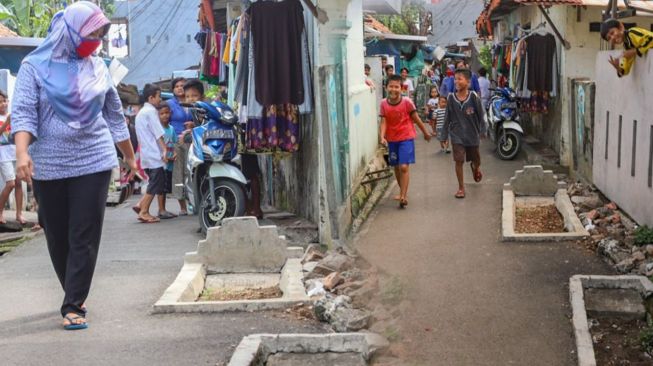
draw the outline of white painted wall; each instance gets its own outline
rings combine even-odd
[[[596,90],[593,168],[593,181],[597,187],[639,223],[653,226],[653,189],[648,179],[653,179],[653,122],[653,104],[650,99],[653,94],[653,55],[649,53],[647,57],[638,59],[630,75],[618,79],[612,66],[607,63],[610,55],[619,56],[621,51],[601,51],[595,62],[596,78]],[[619,164],[619,116],[622,116],[621,143],[621,163]],[[634,121],[637,121],[636,136],[633,140],[633,131]],[[635,160],[633,165],[633,146],[635,146]],[[608,125],[607,121],[607,111],[611,112]]]
[[[365,53],[363,28],[363,0],[351,0],[347,10],[347,19],[351,24],[348,34],[347,43],[348,96],[349,133],[350,149],[349,167],[350,175],[350,183],[354,183],[355,179],[373,157],[378,147],[377,101],[376,92],[368,87],[365,82],[364,68],[365,60]]]

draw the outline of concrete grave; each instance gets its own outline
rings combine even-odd
[[[220,273],[255,273],[268,272],[275,273],[280,272],[287,259],[287,246],[284,238],[279,236],[276,226],[259,226],[256,217],[243,217],[239,218],[229,218],[224,220],[221,226],[209,229],[207,233],[207,239],[199,242],[197,251],[186,254],[185,263],[201,263],[207,266],[209,271]]]
[[[277,365],[328,365],[359,366],[369,364],[369,360],[375,352],[389,346],[388,341],[382,336],[372,333],[339,333],[337,334],[255,334],[243,338],[232,356],[228,366],[259,366],[272,364]]]
[[[559,189],[567,189],[566,184],[562,182],[558,182],[557,178],[551,170],[544,170],[541,165],[530,165],[528,166],[524,166],[522,170],[517,170],[514,177],[511,177],[509,185],[516,196],[553,196],[557,193]]]
[[[186,253],[184,265],[177,277],[154,306],[154,313],[249,311],[255,311],[286,308],[309,300],[303,284],[303,267],[300,260],[305,251],[300,247],[288,247],[285,238],[278,235],[276,226],[259,226],[255,217],[226,218],[221,226],[208,229],[207,240],[199,241],[197,252]],[[199,299],[204,291],[232,291],[253,290],[278,286],[282,293],[281,297],[254,300],[206,301]]]
[[[596,366],[596,360],[593,343],[588,320],[588,315],[597,315],[616,316],[628,318],[640,318],[645,317],[646,313],[643,309],[648,308],[649,312],[653,311],[653,283],[643,276],[633,276],[629,275],[619,276],[603,276],[577,275],[570,278],[569,289],[573,315],[572,320],[577,351],[579,366]],[[639,303],[635,302],[632,294],[633,290],[639,297]],[[616,292],[607,296],[604,292],[612,290]],[[591,292],[599,292],[603,299],[599,299],[596,293]],[[618,300],[623,295],[623,301]]]
[[[525,166],[523,170],[516,171],[515,176],[510,179],[510,183],[504,184],[503,197],[502,226],[502,241],[557,241],[576,240],[590,235],[582,224],[575,211],[564,182],[558,182],[552,171],[546,171],[540,166]],[[564,231],[557,233],[517,233],[515,229],[517,208],[526,208],[549,205],[554,205],[564,220]]]

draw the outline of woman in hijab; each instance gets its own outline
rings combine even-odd
[[[18,74],[15,89],[12,130],[15,138],[17,159],[17,176],[33,184],[34,192],[38,205],[39,223],[43,227],[51,260],[65,294],[61,310],[64,328],[68,330],[87,328],[85,301],[88,295],[99,249],[105,207],[112,168],[118,166],[114,143],[118,146],[129,166],[136,172],[134,155],[120,100],[103,60],[94,55],[107,31],[110,23],[99,7],[87,1],[79,1],[54,15],[48,35],[42,44],[25,58]]]

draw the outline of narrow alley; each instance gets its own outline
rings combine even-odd
[[[417,148],[417,163],[411,172],[410,206],[405,210],[399,210],[390,190],[378,208],[378,212],[363,229],[355,244],[363,256],[388,276],[398,276],[407,287],[409,304],[400,327],[407,354],[420,365],[572,365],[575,361],[574,339],[570,323],[571,309],[568,300],[568,282],[570,276],[584,273],[599,274],[610,273],[609,268],[595,256],[570,243],[504,243],[500,241],[501,203],[502,186],[524,162],[519,160],[507,163],[498,159],[488,143],[481,146],[484,178],[478,185],[471,178],[471,171],[466,167],[467,198],[460,200],[453,198],[457,184],[450,155],[443,155],[435,145],[419,141]]]

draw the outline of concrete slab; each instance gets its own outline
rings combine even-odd
[[[602,276],[576,275],[570,278],[569,287],[569,295],[573,313],[572,320],[577,351],[578,366],[596,366],[596,360],[589,325],[587,318],[587,310],[586,306],[587,302],[585,291],[588,289],[634,290],[641,296],[640,300],[648,298],[653,294],[653,283],[644,276]],[[621,311],[626,310],[623,307]]]
[[[616,317],[628,319],[646,319],[646,310],[641,295],[638,290],[630,289],[612,289],[590,288],[585,290],[585,306],[587,314],[591,317],[604,316]]]
[[[502,191],[503,198],[502,223],[502,241],[534,242],[563,241],[577,240],[589,236],[589,233],[585,229],[577,216],[570,199],[567,193],[566,189],[559,189],[554,197],[528,196],[516,197],[515,193],[509,188]],[[524,205],[530,207],[539,203],[550,204],[553,200],[564,221],[566,232],[558,233],[515,233],[515,213],[518,205]]]
[[[186,263],[175,280],[156,303],[153,310],[154,313],[211,313],[215,312],[242,311],[248,312],[281,309],[287,308],[300,303],[306,303],[310,301],[303,284],[303,267],[299,258],[289,258],[280,274],[271,274],[278,277],[278,284],[283,294],[281,298],[253,300],[218,301],[196,301],[206,286],[207,272],[205,265],[193,263]],[[233,274],[228,280],[232,283],[244,285],[251,280],[261,280],[260,274]],[[218,283],[224,280],[214,278]]]
[[[372,336],[362,333],[338,333],[336,334],[256,334],[244,337],[232,356],[228,366],[250,366],[264,364],[272,355],[288,353],[315,356],[319,354],[356,354],[365,361],[369,360],[373,353],[371,351],[374,347],[370,340],[379,339],[379,335]],[[314,365],[312,361],[300,365]],[[359,365],[347,363],[342,365]],[[339,365],[337,363],[327,365]]]
[[[360,354],[354,353],[330,353],[311,354],[278,353],[270,356],[267,360],[265,366],[304,366],[308,365],[315,366],[366,366],[368,365],[364,358]]]

